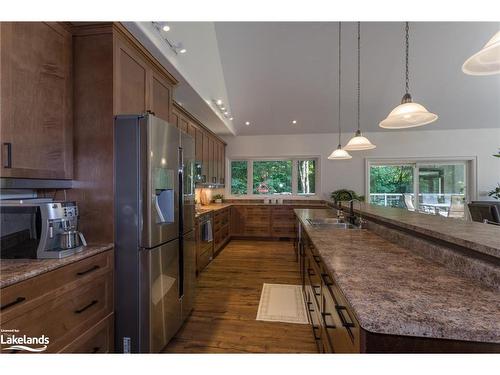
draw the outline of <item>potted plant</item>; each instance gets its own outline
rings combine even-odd
[[[352,190],[344,189],[338,189],[340,190],[333,191],[331,194],[331,198],[337,206],[338,206],[340,202],[344,201],[348,201],[352,199],[354,199],[362,201],[364,200],[364,196],[361,196]],[[352,198],[351,197],[352,194]]]
[[[214,202],[220,204],[222,203],[223,198],[224,198],[222,194],[216,194],[214,197]]]
[[[488,191],[488,196],[489,196],[497,200],[500,200],[500,183],[498,183],[496,188],[495,188],[489,192]],[[500,158],[500,148],[498,153],[493,155],[495,157]]]

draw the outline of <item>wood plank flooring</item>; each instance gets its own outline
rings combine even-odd
[[[300,279],[292,242],[232,240],[199,276],[197,294],[193,312],[180,330],[164,350],[169,353],[317,353],[317,348],[309,325],[259,321],[255,320],[258,308],[263,283],[300,284]]]

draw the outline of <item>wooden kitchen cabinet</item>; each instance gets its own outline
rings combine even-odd
[[[173,81],[171,77],[162,72],[146,57],[141,49],[129,39],[117,33],[114,38],[114,47],[115,101],[115,114],[140,114],[148,111],[152,112],[158,117],[166,121],[171,121]]]
[[[164,75],[160,73],[155,69],[151,69],[150,82],[151,82],[150,89],[150,103],[151,101],[150,109],[156,116],[168,122],[172,121],[170,115],[172,111],[172,85],[170,81],[168,81]]]
[[[1,91],[0,123],[2,144],[1,160],[2,164],[0,177],[63,179],[71,179],[73,175],[73,116],[72,109],[73,87],[72,73],[73,69],[72,36],[70,30],[62,24],[46,22],[1,22],[0,27],[0,69]]]
[[[197,182],[212,184],[224,184],[224,172],[225,148],[226,144],[219,138],[209,130],[184,108],[174,101],[173,106],[172,115],[173,123],[177,124],[177,127],[193,137],[195,141],[195,153],[196,163],[201,166],[199,173],[201,179]]]
[[[230,238],[230,219],[231,211],[229,207],[214,211],[213,229],[214,235],[214,254],[216,254],[226,245]]]
[[[37,337],[43,335],[48,336],[50,340],[46,352],[50,353],[59,352],[112,352],[113,309],[113,250],[109,250],[6,287],[2,289],[0,298],[2,307],[1,322],[2,329],[20,329],[20,334]]]
[[[128,41],[118,36],[115,39],[115,81],[116,85],[115,94],[115,114],[140,114],[146,112],[149,98],[149,89],[148,74],[149,68],[146,61],[142,59],[140,54]]]

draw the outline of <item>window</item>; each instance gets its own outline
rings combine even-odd
[[[274,194],[292,194],[292,160],[278,160],[276,161],[253,161],[253,194],[261,194],[265,195]]]
[[[436,160],[430,161],[424,160],[405,162],[392,161],[388,162],[368,161],[367,165],[369,202],[378,205],[404,208],[409,210],[448,217],[465,218],[465,202],[471,199],[474,195],[474,179],[469,178],[474,167],[474,160],[467,160],[447,161]]]
[[[247,194],[247,181],[248,161],[231,161],[231,194],[238,195]]]
[[[315,188],[316,162],[313,158],[312,160],[298,160],[297,165],[298,169],[297,178],[297,182],[298,188],[297,190],[298,194],[315,194]]]
[[[317,166],[318,162],[317,158],[307,158],[296,159],[293,158],[289,159],[269,159],[235,160],[231,161],[231,195],[257,195],[261,196],[272,195],[313,195],[317,193],[318,179]]]

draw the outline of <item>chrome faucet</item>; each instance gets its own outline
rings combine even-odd
[[[362,217],[362,203],[363,203],[360,199],[356,198],[352,198],[349,202],[350,208],[349,216],[349,220],[351,224],[356,225],[356,216],[354,213],[354,203],[356,200],[359,204],[359,219],[358,217],[359,223],[359,227],[361,227],[364,222],[363,218]]]

